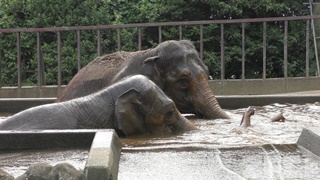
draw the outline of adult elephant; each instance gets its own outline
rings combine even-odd
[[[155,48],[143,51],[131,52],[118,52],[99,57],[80,70],[68,84],[63,92],[57,97],[57,102],[64,101],[89,94],[114,83],[125,77],[136,74],[141,74],[146,76],[158,85],[175,103],[181,113],[192,113],[201,118],[213,119],[220,118],[230,118],[221,108],[208,84],[208,70],[199,57],[199,55],[191,41],[186,40],[176,41],[172,40],[161,43]]]
[[[102,90],[87,96],[78,98],[68,101],[43,105],[31,108],[16,114],[10,117],[0,124],[0,130],[20,130],[43,129],[90,129],[111,128],[115,129],[119,136],[128,136],[138,134],[149,133],[153,134],[185,131],[197,129],[190,121],[180,114],[172,100],[165,95],[161,89],[146,77],[142,75],[135,75],[118,82]]]

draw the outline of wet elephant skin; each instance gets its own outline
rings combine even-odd
[[[230,118],[221,108],[208,84],[208,70],[199,57],[199,55],[191,41],[184,40],[178,41],[171,40],[161,43],[155,48],[143,51],[131,52],[126,52],[122,51],[102,56],[97,58],[79,71],[68,84],[63,92],[57,97],[57,102],[60,102],[87,95],[113,84],[128,76],[139,74],[145,75],[161,88],[174,102],[181,113],[193,113],[199,118],[215,119],[220,118]]]
[[[20,130],[43,129],[88,129],[111,128],[115,129],[120,136],[127,136],[147,133],[154,134],[161,133],[178,132],[197,129],[193,124],[180,114],[173,101],[164,94],[162,90],[146,77],[142,75],[135,75],[118,82],[96,93],[86,96],[63,102],[44,105],[31,108],[16,114],[10,117],[0,125],[0,130]]]

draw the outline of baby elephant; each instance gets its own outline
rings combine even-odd
[[[96,93],[83,97],[63,102],[43,105],[31,108],[16,114],[10,117],[0,125],[0,130],[20,130],[43,129],[89,129],[110,128],[115,129],[119,136],[126,136],[145,133],[164,133],[193,130],[197,128],[194,125],[179,113],[173,101],[165,95],[159,87],[143,75],[136,75],[125,79]]]
[[[163,133],[183,131],[193,130],[197,129],[193,124],[180,114],[172,100],[165,95],[159,87],[143,75],[136,75],[125,79],[96,93],[83,97],[64,102],[38,106],[25,110],[10,117],[0,125],[0,130],[20,130],[43,129],[88,129],[111,128],[115,129],[119,136],[126,136],[145,133]]]

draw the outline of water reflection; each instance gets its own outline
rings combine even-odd
[[[320,162],[318,157],[303,150],[295,145],[301,132],[304,127],[320,126],[320,103],[314,103],[312,104],[299,105],[291,104],[276,104],[260,107],[255,107],[255,115],[251,116],[251,126],[246,128],[239,127],[242,116],[246,108],[234,110],[226,110],[231,119],[205,120],[191,119],[200,130],[176,135],[149,136],[129,138],[121,139],[125,145],[123,149],[121,157],[119,179],[204,179],[307,179],[318,179],[320,172]],[[271,119],[280,113],[286,118],[286,122],[271,122]]]

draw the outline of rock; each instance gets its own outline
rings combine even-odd
[[[0,180],[12,180],[15,178],[13,176],[6,171],[2,169],[0,169]]]
[[[84,173],[77,170],[75,167],[68,163],[59,163],[53,167],[51,172],[50,172],[48,180],[84,180],[85,178]]]
[[[33,180],[47,180],[50,172],[51,172],[52,168],[52,166],[50,164],[42,162],[38,163],[36,163],[30,166],[27,171],[16,179],[17,180],[26,180],[24,179]]]

